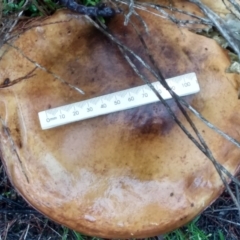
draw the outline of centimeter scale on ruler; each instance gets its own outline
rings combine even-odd
[[[43,111],[38,113],[41,126],[42,129],[48,129],[78,121],[83,120],[124,110],[160,101],[156,94],[152,91],[148,85],[144,85],[135,87],[101,96],[78,102]],[[171,88],[176,94],[180,96],[184,96],[196,93],[200,91],[200,89],[195,72],[186,74],[168,79],[165,80]],[[151,83],[154,87],[164,99],[171,99],[171,96],[167,90],[158,82]]]

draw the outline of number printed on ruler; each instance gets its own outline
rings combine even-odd
[[[131,88],[125,90],[112,93],[94,98],[47,110],[38,113],[41,126],[42,129],[47,129],[52,128],[66,124],[99,116],[140,106],[160,101],[154,92],[150,89],[148,85],[142,85],[142,86]],[[184,96],[196,93],[200,91],[200,88],[198,83],[197,78],[195,73],[189,73],[183,75],[172,78],[166,80],[169,86],[174,92],[180,96]],[[158,82],[151,83],[159,93],[164,99],[169,99],[172,97],[167,90]]]

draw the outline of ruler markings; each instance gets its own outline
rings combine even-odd
[[[82,101],[63,106],[58,107],[53,109],[46,110],[38,113],[40,122],[42,129],[48,129],[67,124],[72,122],[79,121],[115,112],[121,111],[159,101],[158,97],[155,94],[148,85],[144,85],[132,88],[131,88],[113,93]],[[174,92],[180,96],[184,96],[196,93],[200,91],[200,90],[196,75],[195,73],[189,73],[184,75],[168,79],[165,79]],[[155,88],[161,95],[165,99],[170,99],[171,97],[170,93],[158,82],[154,82],[153,85]]]

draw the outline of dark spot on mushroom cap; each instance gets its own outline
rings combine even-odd
[[[180,221],[182,221],[186,219],[187,217],[188,216],[184,216],[180,218]]]
[[[175,124],[174,120],[171,117],[168,112],[165,108],[163,104],[159,103],[154,103],[156,104],[150,104],[126,111],[125,118],[126,122],[128,122],[131,131],[133,135],[139,136],[146,135],[150,135],[154,136],[165,135],[169,133]],[[169,100],[168,103],[175,114],[178,114],[179,110],[178,110],[176,105],[173,100]]]
[[[10,83],[10,79],[8,78],[6,78],[3,83],[4,86],[5,84],[5,86],[9,84]]]

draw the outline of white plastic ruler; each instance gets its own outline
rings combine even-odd
[[[38,113],[41,126],[42,129],[48,129],[63,125],[74,122],[87,119],[120,111],[152,103],[160,101],[154,92],[150,89],[148,85],[141,85],[143,86],[135,87],[90,99],[74,103],[43,111]],[[200,88],[198,83],[197,78],[195,73],[189,73],[183,75],[172,78],[166,80],[168,84],[174,92],[180,96],[184,96],[196,93],[200,91]],[[172,97],[167,90],[158,82],[154,82],[153,85],[160,94],[164,99],[169,99]]]

